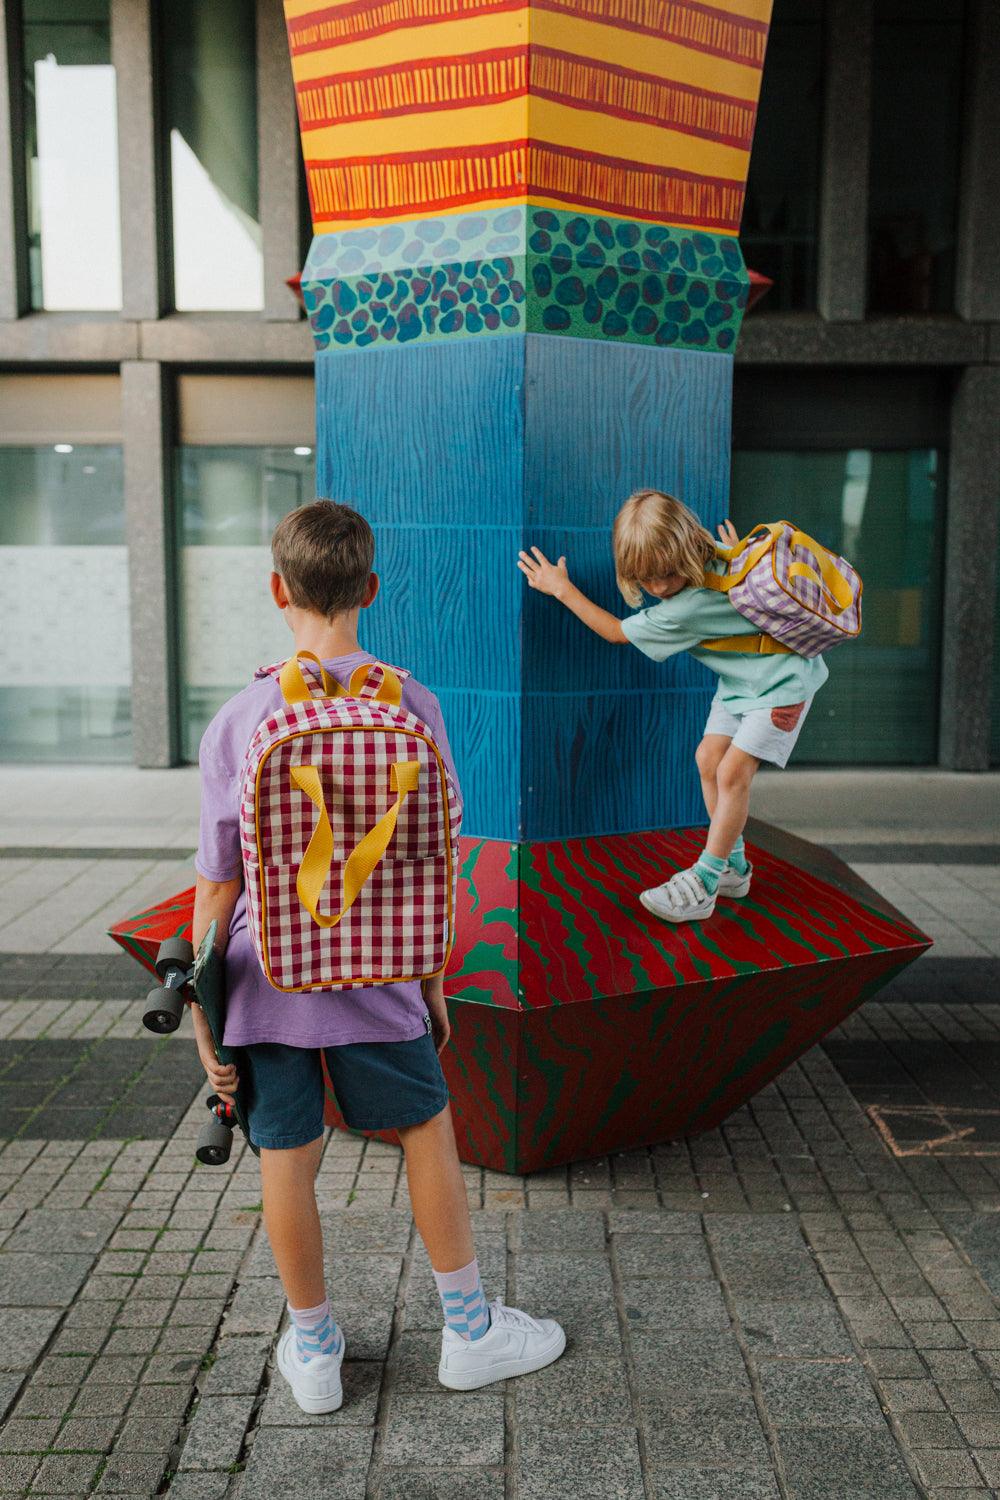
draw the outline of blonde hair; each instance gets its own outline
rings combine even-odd
[[[706,566],[716,555],[716,545],[711,535],[684,504],[669,494],[656,490],[647,489],[634,492],[620,509],[613,524],[613,549],[618,587],[627,604],[637,608],[642,602],[640,580],[658,578],[675,573],[683,577],[689,586],[701,587]]]

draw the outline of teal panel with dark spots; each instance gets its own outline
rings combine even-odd
[[[392,225],[348,230],[314,238],[302,279],[302,292],[318,349],[335,351],[406,345],[412,343],[528,332],[732,354],[748,297],[749,281],[737,240],[729,236],[594,215],[562,212],[528,205]]]

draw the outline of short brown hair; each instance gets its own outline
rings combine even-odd
[[[359,606],[363,602],[374,562],[375,540],[370,524],[352,507],[326,499],[318,499],[313,503],[294,510],[284,517],[275,529],[271,543],[274,568],[283,578],[290,602],[328,618]]]
[[[641,581],[676,573],[682,576],[688,586],[701,587],[706,566],[718,553],[711,535],[690,510],[673,496],[657,490],[639,490],[629,497],[615,519],[613,530],[613,548],[619,589],[628,604],[637,608],[642,602]]]

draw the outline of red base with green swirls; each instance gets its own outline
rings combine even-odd
[[[638,904],[638,892],[693,862],[704,841],[703,829],[655,832],[520,845],[462,838],[456,946],[445,982],[454,1037],[444,1057],[462,1160],[517,1173],[710,1129],[735,1110],[930,945],[926,937],[831,854],[764,825],[750,825],[747,848],[755,870],[751,895],[742,901],[720,901],[711,920],[674,927],[657,921]],[[161,939],[189,931],[193,891],[116,925],[110,934],[149,968]],[[334,1098],[328,1093],[327,1123],[343,1128]]]

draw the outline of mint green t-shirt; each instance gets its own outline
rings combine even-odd
[[[755,625],[737,612],[725,595],[710,589],[686,587],[677,594],[623,619],[622,628],[629,641],[656,662],[686,649],[720,678],[716,698],[733,714],[796,704],[811,698],[830,676],[822,656],[807,658],[794,654],[767,655],[730,653],[699,649],[699,641],[758,633]]]

